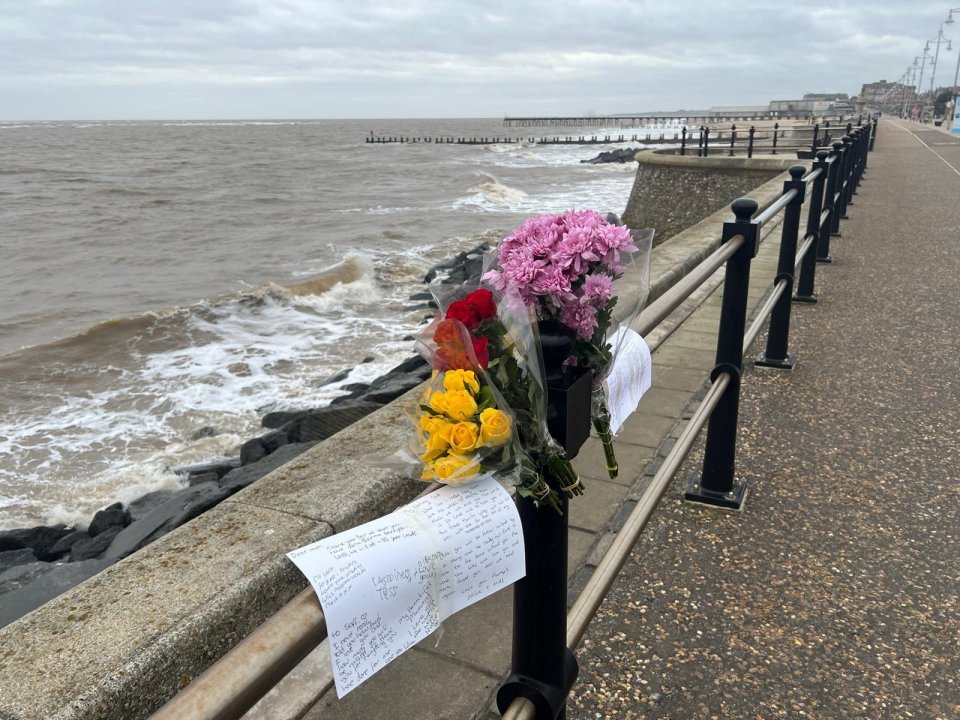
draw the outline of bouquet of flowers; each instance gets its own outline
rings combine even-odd
[[[527,219],[498,245],[492,265],[483,276],[483,280],[500,293],[516,292],[526,305],[534,309],[539,321],[556,321],[575,336],[572,355],[566,363],[589,369],[593,379],[592,422],[603,443],[609,477],[616,477],[618,472],[603,382],[617,350],[610,341],[614,324],[613,312],[618,300],[613,284],[624,275],[636,256],[643,256],[639,272],[647,273],[653,230],[637,231],[636,239],[628,228],[608,221],[596,211],[569,211],[561,215],[543,215]],[[625,314],[627,325],[645,301],[647,283],[644,275],[639,284],[644,290]]]
[[[470,479],[481,472],[493,472],[512,481],[521,496],[560,510],[558,490],[570,496],[582,493],[581,482],[546,428],[546,393],[530,312],[519,298],[501,298],[499,304],[491,291],[482,287],[458,299],[438,298],[442,313],[417,343],[436,371],[418,405],[416,455],[421,467],[420,480],[453,484]]]

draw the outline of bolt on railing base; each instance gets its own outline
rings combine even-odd
[[[811,304],[815,304],[819,302],[819,295],[815,294],[804,295],[796,294],[792,295],[792,301],[797,302]]]
[[[833,257],[828,255],[824,257],[817,257],[816,260],[817,263],[826,264],[830,264],[834,262]],[[839,232],[835,235],[830,235],[833,237],[840,237]]]
[[[831,238],[835,238],[842,237],[842,233],[840,232],[831,232],[830,235]]]
[[[785,358],[769,358],[762,352],[754,361],[755,367],[788,370],[793,370],[796,365],[796,357],[788,353]]]
[[[730,491],[726,492],[711,491],[702,487],[700,477],[696,477],[690,481],[684,494],[684,499],[688,501],[730,509],[740,510],[746,498],[747,492],[747,486],[745,482],[735,483]]]

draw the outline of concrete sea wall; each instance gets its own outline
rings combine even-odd
[[[749,194],[751,190],[768,181],[797,162],[792,156],[754,158],[721,156],[723,149],[719,147],[713,149],[715,156],[697,157],[695,148],[688,148],[685,156],[676,155],[673,150],[663,151],[642,151],[637,153],[638,171],[622,220],[632,228],[656,228],[655,244],[659,244],[697,223],[712,213],[728,206],[736,198]]]
[[[411,429],[401,406],[420,392],[416,389],[313,447],[204,514],[0,630],[0,720],[138,720],[150,714],[306,586],[306,581],[284,555],[290,550],[382,515],[412,498],[423,486],[372,461],[388,456],[407,443]],[[651,266],[651,301],[656,299],[719,245],[721,223],[731,215],[725,208],[660,244],[654,251]],[[744,191],[765,207],[779,197],[784,176]]]

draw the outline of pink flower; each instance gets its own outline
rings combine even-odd
[[[598,325],[596,315],[597,309],[589,305],[574,304],[566,306],[561,310],[560,321],[572,329],[576,330],[578,337],[585,339],[590,339]]]
[[[580,302],[590,302],[599,300],[604,302],[610,299],[612,295],[612,279],[609,275],[603,274],[595,274],[586,276],[582,289],[583,294]]]

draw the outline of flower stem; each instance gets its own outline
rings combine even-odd
[[[604,416],[599,416],[594,419],[594,427],[600,437],[603,447],[608,475],[612,479],[618,476],[618,466],[613,445],[613,438],[610,428],[609,413]]]

